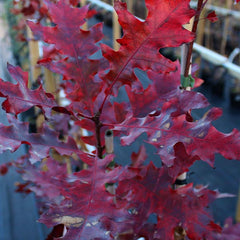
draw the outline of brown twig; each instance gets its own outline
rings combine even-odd
[[[206,1],[204,2],[203,0],[199,0],[198,3],[195,17],[192,30],[193,33],[196,34],[198,24],[201,12],[206,2]],[[189,73],[190,65],[191,67],[191,58],[193,49],[194,39],[188,46],[188,53],[187,53],[185,69],[184,73],[184,77],[188,77]]]
[[[102,124],[100,120],[100,115],[101,115],[99,111],[98,113],[96,113],[94,117],[91,119],[94,121],[95,125],[95,129],[97,145],[97,152],[98,158],[102,159],[103,157],[103,150],[104,148],[102,147],[101,140],[101,132]]]

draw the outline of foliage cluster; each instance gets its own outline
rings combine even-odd
[[[240,225],[234,226],[228,219],[228,225],[223,228],[215,223],[208,209],[210,203],[223,195],[204,186],[195,186],[191,183],[174,189],[176,179],[198,160],[204,161],[213,167],[215,153],[219,153],[229,159],[240,159],[240,133],[235,129],[229,134],[220,133],[211,123],[222,115],[219,108],[211,108],[201,119],[192,119],[191,110],[207,107],[209,103],[206,98],[198,92],[185,90],[181,85],[181,71],[180,63],[171,61],[160,54],[158,50],[168,47],[178,47],[192,42],[196,35],[182,27],[198,12],[189,7],[189,0],[146,0],[148,15],[145,21],[141,21],[128,12],[126,4],[119,1],[115,1],[115,7],[124,36],[118,40],[121,48],[117,51],[100,42],[103,38],[101,22],[86,30],[82,27],[90,13],[88,5],[76,9],[77,1],[62,0],[56,1],[45,0],[43,5],[39,5],[41,1],[34,0],[25,12],[38,10],[37,21],[27,21],[36,38],[50,45],[44,49],[44,57],[37,63],[63,76],[63,82],[60,86],[69,101],[67,107],[60,106],[52,94],[46,92],[42,85],[33,90],[28,88],[28,74],[17,67],[8,64],[8,70],[16,83],[0,81],[0,96],[6,99],[1,106],[7,113],[9,125],[0,124],[1,153],[7,150],[16,151],[22,143],[29,145],[29,152],[15,163],[20,168],[26,183],[21,190],[31,189],[42,200],[43,204],[40,221],[50,227],[64,226],[67,230],[62,240],[85,239],[137,239],[141,237],[148,239],[206,239],[210,240],[239,239]],[[157,167],[149,160],[144,147],[140,148],[138,152],[131,155],[131,165],[123,166],[114,162],[114,154],[106,153],[105,142],[105,132],[109,129],[113,130],[115,137],[119,137],[123,146],[132,144],[142,133],[146,133],[148,143],[154,146],[163,166]],[[31,133],[27,122],[20,121],[18,115],[33,107],[40,108],[45,118],[45,122],[38,133]],[[73,137],[80,128],[88,131],[89,135],[80,137],[81,142],[94,146],[95,150],[90,153],[81,148],[78,141]],[[145,71],[150,81],[146,88],[142,83],[136,74],[136,68]],[[118,102],[116,98],[120,89],[126,91],[129,101]],[[69,160],[80,170],[69,174],[64,158]],[[52,25],[45,24],[43,16],[48,16]],[[48,239],[60,239],[53,232]],[[62,161],[55,159],[57,154],[63,156]],[[196,78],[194,88],[201,82]],[[86,169],[81,168],[80,163],[87,165]]]

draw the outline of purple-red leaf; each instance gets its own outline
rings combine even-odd
[[[164,103],[168,102],[173,105],[174,104],[176,108],[175,114],[180,114],[185,113],[191,109],[195,109],[202,108],[208,106],[208,102],[206,98],[202,95],[196,92],[182,91],[180,89],[180,64],[176,62],[176,66],[178,66],[178,70],[174,72],[160,74],[152,71],[147,72],[149,77],[152,82],[143,92],[136,92],[132,91],[128,86],[126,89],[132,108],[134,118],[135,117],[141,118],[146,116],[152,112],[152,111],[161,110]]]
[[[188,171],[188,168],[193,165],[193,164],[196,160],[200,160],[198,156],[191,156],[187,154],[184,144],[181,142],[179,142],[174,145],[174,154],[175,156],[174,163],[169,169],[169,174],[171,177],[175,179],[181,174]]]
[[[234,224],[233,225],[233,220],[231,218],[227,218],[224,224],[222,231],[220,233],[216,231],[212,233],[213,237],[214,240],[225,240],[229,239],[234,240],[239,240],[240,232],[240,223]]]
[[[29,21],[28,22],[29,27],[31,28],[35,36],[50,44],[54,44],[57,50],[61,51],[63,55],[70,56],[73,58],[77,59],[80,57],[88,56],[92,54],[98,50],[98,47],[94,44],[99,41],[103,36],[101,32],[102,24],[98,24],[94,27],[94,31],[85,31],[80,28],[85,22],[86,17],[88,12],[88,5],[81,8],[73,8],[66,4],[64,0],[61,0],[55,4],[48,1],[46,1],[49,13],[53,22],[58,25],[54,27],[45,27],[40,24]]]
[[[95,44],[103,38],[101,23],[95,25],[88,30],[83,30],[82,26],[85,22],[88,12],[88,5],[81,8],[72,8],[63,0],[62,0],[54,4],[48,1],[46,1],[49,13],[54,24],[57,24],[53,27],[42,26],[40,23],[28,22],[28,24],[36,37],[50,44],[53,44],[59,55],[59,56],[54,59],[48,57],[39,61],[39,64],[46,67],[55,73],[62,74],[64,80],[68,80],[68,82],[62,84],[65,91],[66,97],[70,99],[72,103],[70,107],[71,111],[84,114],[90,117],[94,115],[98,110],[100,108],[99,97],[103,87],[103,82],[97,75],[108,67],[108,63],[104,58],[96,59],[89,59],[90,56],[99,50],[99,47]]]
[[[139,149],[140,150],[136,153],[134,152],[131,154],[132,164],[133,167],[140,167],[144,162],[147,158],[146,148],[145,148],[143,144]]]
[[[8,172],[8,168],[7,164],[1,164],[0,167],[0,175],[4,175]]]
[[[119,86],[126,84],[131,86],[136,91],[142,90],[141,84],[134,73],[134,68],[139,68],[143,70],[148,70],[150,69],[156,72],[168,72],[176,70],[176,65],[164,57],[159,52],[159,48],[170,47],[174,47],[179,46],[184,43],[192,41],[193,37],[191,33],[183,28],[182,25],[187,23],[195,13],[189,6],[189,1],[175,0],[163,0],[160,5],[158,0],[147,0],[146,5],[148,9],[148,15],[145,21],[142,21],[138,19],[129,12],[128,13],[126,4],[119,1],[115,1],[115,10],[117,11],[119,22],[123,29],[124,34],[122,38],[118,40],[120,47],[119,51],[115,52],[105,45],[102,45],[102,49],[104,57],[109,60],[111,68],[109,72],[102,77],[109,85],[107,93],[109,94],[112,89],[115,94]]]
[[[38,161],[50,155],[49,151],[52,147],[54,149],[63,155],[70,155],[76,153],[84,162],[91,163],[92,161],[91,156],[79,150],[73,138],[69,137],[66,142],[61,142],[63,141],[58,140],[58,134],[45,125],[40,133],[28,133],[29,127],[27,123],[21,122],[14,118],[9,116],[8,119],[11,125],[7,126],[0,124],[0,131],[1,147],[0,152],[2,153],[4,151],[9,150],[13,152],[19,148],[21,144],[26,144],[31,146],[30,150],[31,158],[32,162]]]
[[[214,11],[210,12],[207,16],[207,19],[212,22],[214,22],[218,21],[218,18],[215,12],[216,11]]]
[[[212,166],[214,162],[215,153],[219,153],[229,159],[240,159],[240,133],[235,128],[231,133],[227,134],[222,133],[212,126],[211,122],[221,116],[222,111],[218,108],[214,108],[207,112],[203,118],[197,121],[193,122],[186,121],[186,117],[185,114],[178,115],[178,106],[175,101],[169,101],[163,105],[160,116],[148,116],[144,118],[134,118],[130,113],[123,123],[114,125],[114,129],[123,131],[127,136],[122,137],[121,142],[124,145],[129,145],[139,137],[142,133],[146,132],[148,136],[148,142],[157,147],[157,151],[164,163],[169,167],[173,165],[175,156],[174,149],[174,145],[179,142],[183,143],[186,149],[186,153],[195,158],[195,155],[202,160],[207,162]],[[190,94],[187,102],[187,99],[185,99],[186,104],[195,104],[190,99]]]
[[[164,168],[156,168],[151,162],[148,166],[142,167],[137,175],[120,182],[117,189],[117,204],[126,211],[125,222],[120,223],[125,232],[132,232],[136,238],[141,237],[141,232],[144,232],[144,228],[149,226],[145,224],[151,214],[155,214],[157,217],[157,223],[153,224],[154,239],[165,239],[174,240],[174,229],[178,226],[182,226],[190,239],[202,239],[211,229],[209,225],[212,221],[212,217],[208,212],[207,206],[219,196],[218,192],[209,190],[204,187],[193,188],[192,183],[181,188],[174,190],[171,188],[172,180],[168,175],[168,170]]]
[[[8,65],[8,70],[13,79],[18,83],[14,84],[10,82],[6,82],[0,79],[0,96],[6,98],[2,105],[4,110],[9,113],[12,113],[16,115],[29,109],[34,106],[40,107],[48,118],[51,114],[51,109],[58,106],[54,98],[51,94],[45,92],[41,85],[37,90],[30,90],[28,87],[28,73],[21,70],[20,67],[15,67],[9,64]]]
[[[113,159],[113,155],[109,155],[103,159],[97,159],[96,157],[94,164],[88,169],[75,173],[64,180],[58,175],[56,179],[58,186],[65,186],[60,193],[62,200],[59,205],[56,201],[51,201],[51,203],[49,211],[41,216],[41,221],[49,226],[52,226],[60,224],[64,224],[68,229],[64,240],[77,239],[112,239],[109,232],[104,228],[104,224],[108,219],[111,223],[111,218],[118,218],[116,207],[114,205],[114,197],[113,193],[108,192],[105,185],[108,183],[113,183],[117,181],[118,177],[123,171],[121,167],[111,170],[107,170],[107,166]]]

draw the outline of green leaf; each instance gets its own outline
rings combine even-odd
[[[186,78],[184,75],[181,75],[181,84],[183,88],[189,87],[193,88],[194,86],[195,81],[193,77],[190,75],[189,74]]]

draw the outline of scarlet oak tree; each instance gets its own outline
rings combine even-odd
[[[228,134],[222,133],[212,126],[212,122],[221,116],[221,110],[212,107],[201,119],[193,120],[190,110],[208,107],[208,100],[201,94],[194,91],[189,92],[181,88],[180,63],[171,61],[159,53],[160,48],[177,47],[194,40],[194,34],[182,27],[197,13],[189,5],[189,0],[145,0],[149,15],[143,22],[127,11],[126,3],[116,1],[114,6],[119,18],[119,22],[123,30],[123,37],[119,39],[120,49],[116,51],[101,42],[103,38],[101,23],[95,25],[88,30],[83,30],[82,26],[89,15],[89,6],[75,9],[76,1],[63,0],[55,1],[45,0],[41,9],[52,21],[51,26],[45,26],[41,21],[27,21],[36,38],[50,44],[49,48],[44,47],[44,58],[39,60],[39,64],[63,76],[61,87],[69,101],[68,105],[64,107],[58,105],[52,94],[46,93],[42,85],[34,90],[28,89],[28,74],[9,64],[8,69],[16,83],[7,83],[0,80],[0,96],[6,99],[2,105],[8,116],[10,126],[0,125],[1,152],[8,150],[15,151],[22,144],[30,145],[28,155],[15,162],[19,166],[27,184],[23,186],[35,192],[43,204],[43,211],[39,220],[50,227],[65,225],[67,231],[62,239],[68,240],[91,239],[137,239],[141,237],[148,239],[175,239],[177,229],[182,229],[188,239],[215,239],[238,238],[240,232],[239,225],[222,228],[215,223],[207,207],[215,199],[224,196],[217,191],[210,190],[203,186],[195,186],[191,183],[176,189],[172,188],[178,176],[189,169],[196,160],[202,160],[214,166],[214,153],[219,153],[229,159],[240,159],[240,134],[236,129]],[[114,155],[105,153],[104,136],[106,129],[112,129],[117,137],[120,137],[122,146],[132,144],[142,133],[146,133],[148,143],[154,146],[161,159],[162,167],[156,167],[152,162],[145,164],[148,158],[145,148],[141,147],[138,153],[132,153],[132,164],[125,166],[114,163]],[[46,120],[41,130],[37,133],[29,133],[28,124],[18,120],[19,114],[35,106],[41,109]],[[64,157],[73,157],[86,164],[88,168],[69,174],[67,170],[66,164],[54,158],[56,152]],[[87,130],[90,135],[80,137],[82,141],[95,147],[95,151],[88,153],[79,147],[73,133],[77,126]],[[136,73],[136,68],[145,71],[151,81],[145,89]],[[120,89],[124,89],[128,96],[129,101],[117,102],[116,98]],[[54,127],[51,123],[63,118],[71,120],[71,130],[67,129],[68,121],[63,121]],[[156,216],[155,222],[148,221],[151,216]],[[96,59],[95,55],[101,53],[100,57]],[[55,235],[55,239],[59,239],[59,235]],[[49,238],[54,239],[54,233]]]

